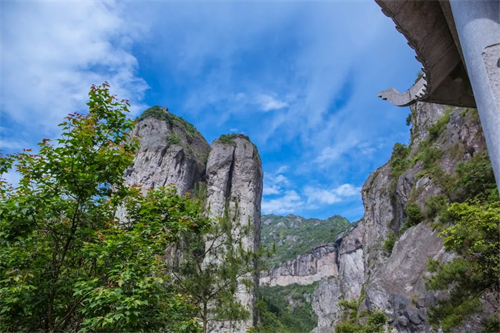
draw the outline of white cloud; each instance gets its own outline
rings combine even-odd
[[[280,174],[286,172],[289,168],[290,167],[286,165],[282,165],[284,166],[281,166],[277,169],[275,173],[278,174]]]
[[[285,195],[279,198],[269,200],[263,199],[262,204],[262,212],[265,214],[285,214],[292,213],[302,208],[303,204],[301,197],[293,190],[289,190],[285,192]]]
[[[0,139],[0,149],[6,149],[19,151],[24,148],[28,148],[31,146],[26,141],[22,140],[1,139]]]
[[[291,186],[291,182],[288,179],[288,178],[281,174],[270,173],[266,173],[264,177],[264,182],[263,195],[274,195],[279,194],[283,192],[284,188]]]
[[[333,191],[340,196],[344,197],[357,195],[360,193],[361,189],[361,187],[356,187],[350,184],[344,184],[333,190]]]
[[[263,195],[274,195],[279,194],[281,193],[281,189],[277,186],[275,185],[271,185],[273,186],[264,186],[263,191]]]
[[[136,76],[138,62],[130,50],[132,41],[138,38],[145,28],[121,17],[121,4],[111,1],[105,2],[78,2],[12,2],[2,4],[2,64],[0,71],[2,78],[1,109],[14,123],[30,131],[37,130],[46,135],[53,135],[57,126],[68,113],[85,111],[90,86],[108,81],[111,86],[111,92],[117,96],[131,101],[133,114],[146,107],[139,102],[148,87],[144,80]]]
[[[356,187],[350,184],[343,184],[336,188],[328,190],[320,188],[307,186],[304,190],[305,195],[308,197],[308,203],[314,203],[331,204],[338,203],[344,201],[348,197],[352,197],[357,195],[360,193],[361,187]]]
[[[288,106],[288,103],[284,101],[281,101],[274,96],[273,95],[265,94],[261,94],[256,97],[257,104],[259,105],[260,109],[267,112],[267,111],[278,110]]]

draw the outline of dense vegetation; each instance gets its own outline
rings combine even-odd
[[[266,286],[262,286],[259,291],[258,312],[259,310],[260,325],[257,331],[265,333],[269,332],[278,333],[298,333],[309,332],[317,325],[317,318],[313,311],[311,303],[313,293],[319,282],[316,282],[305,286],[295,284],[286,286],[276,286],[272,287]]]
[[[315,246],[324,243],[333,242],[340,233],[352,226],[346,218],[336,215],[325,220],[315,219],[314,218],[308,219],[292,215],[285,216],[269,215],[263,215],[261,229],[261,242],[264,248],[272,248],[275,243],[275,253],[270,262],[271,265],[290,259],[294,259],[297,255],[307,253]]]
[[[236,137],[241,136],[249,141],[251,140],[248,137],[248,136],[241,134],[231,133],[229,134],[224,134],[219,137],[218,140],[221,143],[229,145],[236,146],[236,142],[234,140]]]
[[[196,136],[201,137],[201,135],[198,131],[193,125],[182,118],[177,116],[170,112],[166,108],[162,108],[156,105],[145,110],[137,120],[138,121],[148,118],[154,118],[165,121],[172,126],[176,126],[182,129],[186,135],[188,139],[192,139]]]
[[[359,301],[355,300],[342,300],[337,304],[343,309],[342,318],[335,328],[335,333],[380,333],[385,332],[384,327],[388,318],[378,309],[370,311],[359,312]]]
[[[110,95],[107,83],[91,88],[88,114],[70,114],[61,125],[63,132],[56,145],[44,138],[36,155],[28,148],[21,153],[0,157],[0,175],[15,167],[21,176],[20,185],[13,187],[0,177],[0,331],[7,332],[126,332],[160,331],[177,332],[198,332],[207,327],[207,320],[223,320],[248,317],[234,297],[238,280],[251,288],[251,283],[240,277],[251,272],[257,259],[254,254],[241,248],[241,242],[232,238],[231,220],[211,221],[206,217],[202,202],[194,197],[177,195],[174,187],[143,191],[139,186],[127,187],[124,183],[125,170],[132,162],[138,147],[138,139],[127,137],[135,122],[126,118],[128,102]],[[184,249],[185,260],[181,266],[170,264],[178,259],[175,251],[170,255],[164,250],[174,248],[192,239],[201,246]],[[201,264],[206,255],[216,257],[215,264],[205,265],[200,274],[188,274]],[[201,241],[217,236],[217,245],[205,250]],[[207,317],[207,308],[217,311],[217,317]],[[177,280],[171,276],[179,272],[184,275]],[[148,113],[157,114],[160,109],[154,107]],[[228,241],[231,245],[229,249],[223,246]],[[200,294],[200,280],[203,286]]]

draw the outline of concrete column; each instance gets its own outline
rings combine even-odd
[[[475,0],[450,0],[450,3],[467,69],[477,106],[496,180],[497,186],[500,190],[500,1],[496,0],[483,1]]]

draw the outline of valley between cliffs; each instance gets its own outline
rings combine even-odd
[[[332,333],[340,321],[346,319],[346,312],[338,303],[343,300],[355,300],[357,317],[375,309],[381,309],[388,319],[386,328],[392,332],[411,333],[433,331],[428,319],[428,309],[447,293],[426,290],[425,278],[430,276],[426,268],[430,258],[445,262],[454,257],[445,251],[441,239],[431,225],[437,217],[431,212],[430,203],[434,198],[445,195],[447,185],[443,180],[453,176],[459,165],[467,164],[474,157],[487,156],[486,145],[476,110],[420,102],[410,108],[411,140],[408,146],[396,144],[391,159],[369,176],[362,189],[362,195],[365,212],[363,219],[325,242],[310,247],[308,251],[274,265],[271,269],[261,274],[260,283],[268,288],[290,288],[292,295],[302,294],[302,299],[310,299],[309,317],[316,322],[312,333]],[[465,322],[460,331],[479,332],[481,316],[477,316]],[[494,307],[485,306],[484,316],[495,313]],[[297,285],[310,286],[314,288],[297,292]],[[293,309],[296,305],[292,297],[287,304]],[[272,243],[267,234],[261,238],[268,241],[267,247]],[[301,332],[290,327],[282,332]],[[414,222],[413,212],[418,212],[419,220]]]
[[[140,138],[140,147],[133,164],[126,172],[126,181],[128,185],[141,184],[145,189],[174,184],[180,195],[201,190],[212,217],[224,215],[224,209],[237,210],[239,225],[250,223],[253,231],[243,242],[246,247],[256,250],[260,247],[277,248],[251,290],[239,291],[238,298],[253,315],[248,320],[227,325],[223,322],[213,326],[211,332],[245,332],[249,326],[261,332],[332,333],[347,314],[340,301],[355,301],[357,319],[376,309],[381,310],[387,318],[386,328],[392,332],[411,333],[434,331],[429,322],[428,311],[438,300],[446,296],[446,291],[430,291],[426,289],[427,265],[430,258],[446,263],[454,257],[445,251],[442,240],[432,225],[437,217],[431,206],[432,201],[441,196],[451,195],[444,180],[454,176],[458,167],[487,154],[485,142],[476,110],[425,103],[418,103],[410,108],[411,139],[408,145],[396,144],[391,159],[368,177],[361,191],[365,211],[362,220],[352,223],[338,215],[325,220],[303,218],[299,216],[261,215],[263,180],[262,164],[256,147],[246,136],[238,134],[224,135],[209,145],[195,127],[161,107],[150,108],[138,119],[133,134]],[[463,331],[479,332],[481,316],[477,316],[464,323]],[[498,310],[485,306],[485,316]]]

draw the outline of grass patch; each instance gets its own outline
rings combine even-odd
[[[435,163],[437,161],[442,157],[443,153],[440,149],[433,145],[428,141],[422,141],[419,145],[419,150],[417,154],[411,161],[411,166],[415,165],[419,161],[421,161],[424,167],[428,168],[432,167]]]
[[[393,148],[393,150],[390,161],[392,169],[391,174],[392,177],[397,178],[406,171],[409,165],[407,158],[411,151],[411,150],[408,146],[404,144],[396,143]]]
[[[447,208],[449,201],[448,197],[445,195],[435,195],[437,196],[433,196],[426,198],[425,203],[425,215],[428,220],[431,221],[437,216],[441,213],[440,212]]]
[[[383,245],[383,248],[385,252],[389,255],[391,254],[395,244],[398,239],[394,233],[392,232],[388,235],[388,239],[386,239]]]
[[[168,146],[175,145],[182,145],[180,137],[175,133],[171,133],[173,134],[167,136],[166,139],[166,143],[167,141]]]
[[[140,121],[147,118],[154,118],[160,120],[166,121],[168,123],[172,126],[176,126],[182,129],[186,133],[187,138],[192,139],[197,136],[202,137],[201,135],[193,125],[182,118],[175,115],[161,108],[160,106],[156,105],[144,111],[141,116],[136,119]]]
[[[450,119],[450,115],[453,110],[453,109],[449,108],[451,109],[446,110],[444,115],[435,123],[428,128],[429,137],[431,141],[435,141],[444,131]]]

